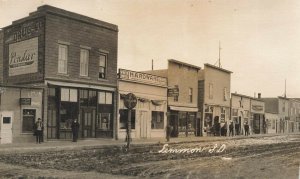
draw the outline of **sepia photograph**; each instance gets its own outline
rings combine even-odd
[[[74,0],[0,0],[0,178],[27,179],[35,178],[42,179],[120,179],[143,178],[166,179],[253,179],[300,179],[300,0],[294,0]]]

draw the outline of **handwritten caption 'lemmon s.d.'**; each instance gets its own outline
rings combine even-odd
[[[188,148],[170,148],[168,144],[164,144],[163,148],[157,152],[160,153],[202,153],[207,152],[211,154],[216,153],[221,153],[225,151],[226,147],[226,145],[224,144],[220,145],[216,144],[211,147],[206,147]]]

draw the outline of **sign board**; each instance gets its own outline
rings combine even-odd
[[[31,105],[31,98],[20,98],[20,105]]]
[[[145,84],[155,85],[158,86],[162,86],[166,87],[167,85],[167,80],[166,78],[154,75],[141,72],[137,72],[123,69],[119,69],[119,78],[123,80],[137,82]]]
[[[261,105],[252,105],[252,110],[257,111],[263,111],[263,106]]]
[[[9,47],[9,76],[13,76],[31,73],[35,73],[38,72],[38,37],[37,37],[15,43],[10,44]]]
[[[180,96],[179,95],[179,88],[178,87],[176,88],[169,88],[168,91],[168,97]]]
[[[137,104],[137,100],[136,96],[132,93],[128,93],[125,97],[124,99],[124,103],[125,107],[129,109],[133,109],[136,105]]]

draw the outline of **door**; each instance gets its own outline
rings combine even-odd
[[[96,109],[92,108],[83,108],[81,111],[81,121],[80,126],[81,124],[81,130],[82,138],[90,138],[95,137],[95,123],[96,113]]]
[[[149,132],[148,126],[149,128],[148,123],[148,116],[146,111],[140,111],[140,138],[148,138],[148,130]]]
[[[3,144],[8,143],[12,143],[12,128],[13,116],[13,112],[2,112],[1,115],[1,127],[0,131],[1,129],[0,138],[1,136],[0,143]]]

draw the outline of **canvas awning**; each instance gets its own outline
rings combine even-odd
[[[173,106],[169,106],[171,110],[177,111],[192,112],[198,112],[198,108],[196,107],[185,107]]]

